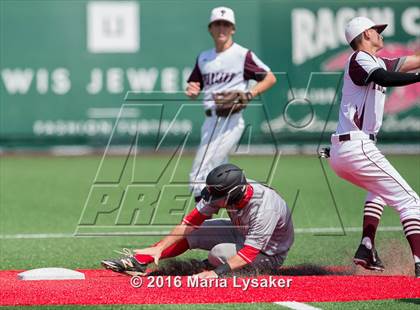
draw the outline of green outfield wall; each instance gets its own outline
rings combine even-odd
[[[394,57],[413,53],[420,45],[420,8],[417,1],[202,1],[129,1],[43,0],[17,1],[1,0],[0,5],[0,100],[0,140],[3,146],[27,146],[76,144],[105,145],[112,134],[114,144],[130,144],[137,132],[145,145],[152,146],[164,135],[167,145],[178,145],[181,138],[187,137],[187,144],[194,145],[198,143],[204,115],[199,101],[190,102],[181,94],[199,51],[213,47],[207,29],[210,9],[221,4],[234,8],[237,20],[236,42],[253,50],[277,74],[278,82],[272,90],[253,103],[244,113],[251,143],[271,143],[273,135],[279,143],[317,143],[323,133],[324,140],[335,129],[344,63],[351,52],[345,42],[343,31],[345,23],[355,15],[364,15],[389,26],[384,33],[386,48],[381,52],[384,57]],[[420,142],[420,84],[389,90],[384,123],[380,138],[389,142]]]

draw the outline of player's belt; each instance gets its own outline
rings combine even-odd
[[[344,135],[339,135],[338,138],[339,142],[348,141],[352,140],[352,138],[351,134],[342,134]],[[376,140],[376,136],[373,134],[369,134],[368,137],[369,139],[374,141]]]
[[[218,115],[216,111],[211,109],[206,109],[204,112],[207,117],[217,116],[226,117],[228,116],[226,115]],[[232,115],[237,113],[240,111],[232,111]]]

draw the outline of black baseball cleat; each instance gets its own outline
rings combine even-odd
[[[101,260],[101,264],[104,268],[120,273],[124,273],[133,276],[142,276],[147,275],[146,268],[148,264],[143,264],[138,262],[133,256],[128,256],[123,258],[117,259],[111,259]]]
[[[420,278],[420,262],[416,262],[418,263],[415,263],[415,276],[416,278]]]
[[[353,262],[357,265],[359,265],[366,269],[370,270],[379,271],[384,271],[385,268],[382,262],[378,256],[376,249],[368,249],[365,245],[361,244],[360,244],[357,250],[353,259]]]

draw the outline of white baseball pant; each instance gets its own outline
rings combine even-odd
[[[333,135],[329,161],[332,168],[338,176],[368,191],[366,201],[372,201],[382,205],[388,205],[392,207],[399,213],[401,222],[407,219],[420,219],[420,200],[418,195],[408,184],[398,172],[378,149],[374,141],[370,140],[366,137],[358,139],[353,139],[349,141],[339,142],[336,135]]]
[[[245,127],[242,113],[236,113],[227,118],[214,116],[206,117],[201,129],[201,141],[195,157],[189,179],[190,181],[190,188],[194,195],[196,197],[201,195],[201,191],[205,185],[205,180],[209,172],[216,167],[222,164],[227,163],[229,154],[239,142]]]
[[[215,267],[221,264],[227,263],[228,259],[236,255],[238,251],[244,247],[245,238],[233,224],[229,219],[211,219],[204,221],[202,225],[192,232],[186,237],[190,249],[197,249],[208,250],[208,262]],[[276,270],[282,265],[288,253],[274,255],[270,255],[260,252],[250,265],[258,269]]]

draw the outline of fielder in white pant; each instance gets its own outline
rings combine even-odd
[[[374,241],[376,231],[385,205],[391,206],[399,213],[404,232],[412,251],[414,259],[416,276],[420,278],[420,200],[418,195],[376,147],[376,136],[380,129],[382,123],[385,100],[386,87],[408,85],[420,81],[419,73],[403,73],[409,71],[420,69],[420,55],[413,55],[401,58],[389,59],[379,57],[375,55],[383,46],[383,39],[380,34],[387,25],[378,25],[364,17],[356,17],[349,22],[345,30],[346,39],[355,52],[349,57],[345,70],[342,97],[339,114],[339,121],[336,133],[332,135],[331,140],[330,165],[337,175],[368,191],[365,202],[362,240],[354,258],[355,263],[367,269],[383,271],[384,267],[375,250]]]
[[[230,8],[218,7],[212,10],[208,30],[214,41],[215,48],[201,52],[198,57],[194,68],[188,80],[186,95],[195,100],[202,90],[204,94],[203,102],[205,110],[206,118],[201,130],[201,141],[195,157],[190,175],[190,188],[198,202],[201,198],[201,191],[205,185],[205,179],[208,173],[215,167],[228,161],[228,154],[238,143],[245,127],[241,111],[227,116],[216,115],[215,103],[212,95],[225,91],[247,91],[250,99],[264,92],[275,84],[276,80],[275,76],[270,72],[270,68],[263,63],[253,52],[233,42],[232,36],[235,32],[235,20],[234,13]],[[249,84],[251,80],[258,81],[251,89]]]

